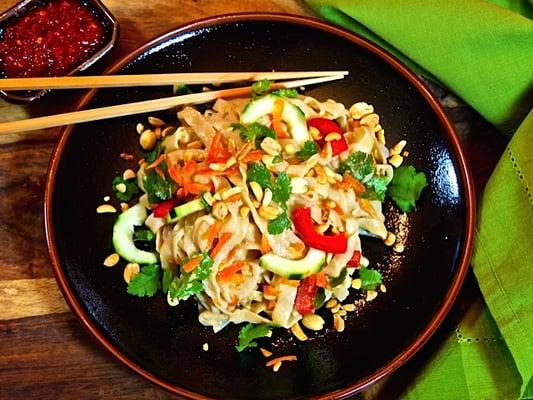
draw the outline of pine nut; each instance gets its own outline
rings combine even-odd
[[[98,214],[109,213],[114,213],[117,211],[112,205],[106,204],[104,204],[97,207],[96,211]]]
[[[300,326],[298,322],[297,322],[291,326],[290,329],[292,333],[297,339],[301,341],[305,341],[309,339]]]
[[[296,146],[290,143],[284,146],[286,147],[284,148],[285,152],[289,155],[294,155],[297,151],[297,150]]]
[[[380,284],[380,288],[379,288],[382,293],[385,293],[387,290],[386,286],[384,284]]]
[[[343,305],[342,309],[346,311],[347,312],[351,312],[355,311],[356,308],[355,305],[350,303],[350,304]]]
[[[131,169],[127,169],[123,172],[123,176],[122,176],[124,180],[127,180],[135,178],[136,176],[135,172]]]
[[[151,130],[146,130],[144,131],[143,131],[140,137],[139,142],[141,146],[144,150],[152,150],[155,146],[157,139],[155,132]]]
[[[391,154],[401,154],[407,143],[405,140],[400,140],[391,150]]]
[[[221,193],[221,198],[222,200],[226,200],[233,196],[234,195],[239,194],[242,192],[242,188],[238,186],[237,186],[230,189],[227,189],[222,192]]]
[[[336,132],[332,132],[328,134],[327,134],[325,138],[325,141],[328,142],[340,140],[342,136],[338,133]]]
[[[210,169],[214,171],[221,172],[226,170],[226,163],[210,163],[209,166]]]
[[[208,343],[204,343],[202,347],[203,351],[208,351],[209,349],[209,345]]]
[[[117,191],[121,193],[125,193],[127,189],[126,185],[124,183],[120,183],[115,186],[115,187]]]
[[[267,187],[264,191],[264,193],[262,201],[262,206],[265,207],[269,206],[272,201],[273,194],[271,190],[268,188]]]
[[[154,130],[155,136],[156,134],[157,139],[160,139],[162,135],[161,130],[161,128],[160,127],[156,127]]]
[[[396,240],[396,236],[395,234],[391,232],[387,232],[387,235],[385,241],[384,239],[384,243],[386,246],[390,246],[394,245],[394,244]]]
[[[249,183],[249,184],[252,191],[257,200],[257,201],[261,202],[263,197],[263,190],[259,183],[253,181]]]
[[[334,326],[335,330],[338,332],[343,332],[345,328],[345,323],[343,319],[340,315],[336,314],[333,316]]]
[[[362,283],[361,279],[357,278],[352,280],[351,287],[355,289],[360,289],[362,285]]]
[[[104,196],[103,200],[106,202],[108,202],[110,200],[110,196]]]
[[[275,208],[270,206],[266,207],[261,206],[258,211],[259,215],[264,218],[268,220],[273,220],[277,218],[279,214],[279,211]]]
[[[402,156],[398,154],[393,154],[388,160],[389,164],[393,165],[396,169],[397,168],[403,163],[403,158]]]
[[[241,207],[239,212],[241,217],[241,218],[245,219],[248,215],[250,211],[250,208],[246,206],[242,206],[244,207]]]
[[[103,263],[104,266],[109,267],[115,266],[119,261],[120,260],[120,256],[116,253],[112,253],[107,257],[106,258]]]
[[[145,128],[143,124],[142,123],[138,123],[136,126],[136,130],[139,135],[143,132]]]
[[[268,154],[274,156],[278,155],[281,151],[281,146],[277,141],[272,138],[268,137],[266,137],[261,143],[261,148]]]
[[[139,264],[135,263],[128,263],[125,267],[123,274],[123,277],[126,283],[129,284],[132,278],[140,273],[140,268]]]
[[[335,306],[330,309],[330,310],[333,314],[337,313],[340,309],[341,308],[341,304],[337,303]]]
[[[318,331],[322,330],[325,322],[323,318],[319,315],[315,314],[309,314],[304,316],[302,320],[302,324],[307,328],[314,331]]]
[[[331,308],[332,308],[338,304],[338,303],[337,299],[333,298],[329,300],[326,304],[326,308],[330,309]]]
[[[164,138],[172,134],[176,131],[176,128],[172,126],[167,126],[169,127],[164,128],[161,133],[161,136]]]
[[[366,293],[366,301],[370,301],[374,300],[377,297],[378,293],[379,292],[372,290],[368,290]]]
[[[409,152],[406,150],[405,149],[402,153],[402,156],[405,158],[409,156]]]
[[[348,315],[347,314],[346,310],[345,310],[341,308],[336,314],[344,317],[344,316]]]
[[[166,124],[165,123],[165,122],[157,117],[149,116],[148,119],[149,124],[155,127],[160,127]]]

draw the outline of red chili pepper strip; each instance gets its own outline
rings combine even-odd
[[[159,218],[164,218],[169,212],[172,209],[179,203],[176,199],[170,199],[162,202],[163,203],[159,203],[153,211],[154,217]]]
[[[314,301],[318,291],[318,287],[316,284],[316,277],[312,275],[300,281],[299,285],[297,289],[297,294],[295,300],[295,308],[302,316],[305,315],[314,313],[315,310]]]
[[[317,232],[314,224],[311,218],[311,209],[308,207],[295,208],[292,214],[293,223],[303,242],[309,246],[326,252],[337,254],[346,252],[347,248],[347,238],[344,234],[332,235],[322,235]]]
[[[348,149],[348,144],[339,125],[333,121],[328,119],[319,117],[320,118],[313,118],[308,120],[307,123],[309,127],[314,127],[320,132],[321,136],[317,141],[321,148],[325,145],[325,137],[330,133],[338,133],[342,136],[340,139],[331,141],[332,152],[333,156],[337,155]]]
[[[354,268],[358,268],[360,263],[361,256],[361,252],[359,251],[354,251],[352,258],[348,261],[347,266],[348,267]]]

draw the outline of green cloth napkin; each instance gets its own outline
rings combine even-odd
[[[533,110],[533,22],[533,6],[531,1],[495,0],[394,0],[307,0],[317,13],[332,22],[359,33],[392,52],[417,72],[446,86],[467,102],[489,121],[505,132],[511,132],[519,125],[480,198],[475,246],[472,264],[483,296],[472,305],[453,333],[436,352],[425,368],[405,390],[403,396],[407,399],[533,399],[533,239]]]

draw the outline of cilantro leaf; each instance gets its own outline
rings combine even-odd
[[[161,141],[158,141],[155,146],[151,151],[145,153],[145,159],[146,163],[151,164],[159,157],[162,151],[161,145]]]
[[[192,273],[189,273],[182,271],[180,277],[173,278],[168,288],[171,297],[175,299],[184,300],[195,294],[199,293],[204,290],[202,281],[209,277],[212,271],[213,261],[207,253],[202,253],[203,257],[199,265],[194,269]]]
[[[174,85],[174,94],[177,95],[183,95],[192,93],[188,86],[182,83],[179,83]]]
[[[281,156],[280,155],[276,155],[272,160],[272,164],[275,164],[283,162],[283,160]]]
[[[286,209],[286,205],[285,203],[289,200],[292,189],[291,182],[290,178],[286,172],[280,172],[276,178],[274,184],[271,189],[273,195],[272,200]]]
[[[247,348],[257,347],[257,343],[254,341],[257,339],[268,336],[272,330],[272,327],[265,325],[257,325],[249,323],[240,329],[238,340],[238,344],[236,348],[238,352],[241,352]]]
[[[251,86],[252,92],[252,98],[254,99],[267,93],[268,92],[270,87],[273,82],[270,80],[265,79],[256,82]]]
[[[268,222],[268,230],[269,234],[276,235],[280,234],[287,229],[290,229],[291,225],[291,221],[288,216],[286,212],[281,213],[277,218]]]
[[[338,277],[329,277],[328,279],[331,286],[331,287],[335,287],[340,285],[345,281],[347,274],[347,268],[343,268],[340,273]]]
[[[294,98],[298,97],[299,94],[297,90],[295,89],[291,89],[283,88],[272,92],[272,94],[277,96],[290,98]]]
[[[377,286],[382,283],[382,276],[380,272],[376,270],[371,269],[361,266],[359,270],[359,277],[361,280],[361,290],[375,290]]]
[[[361,151],[357,151],[350,155],[345,161],[341,163],[338,169],[338,173],[342,174],[346,172],[350,173],[354,178],[364,183],[367,180],[374,174],[374,169],[373,160],[371,155]]]
[[[302,149],[296,152],[296,156],[304,160],[308,159],[319,151],[319,147],[318,146],[314,141],[310,140],[309,140],[304,143],[304,144]]]
[[[151,230],[147,229],[142,229],[134,231],[133,237],[133,241],[151,242],[155,240],[155,235]]]
[[[272,177],[270,171],[263,165],[259,163],[255,162],[250,165],[247,174],[247,178],[248,182],[253,181],[257,182],[263,189],[267,188],[271,188],[272,185],[271,180]]]
[[[382,201],[384,201],[388,186],[389,182],[389,177],[385,176],[374,176],[365,183],[366,191],[360,194],[360,197],[366,198],[372,200],[376,199]]]
[[[406,212],[412,211],[416,208],[415,203],[419,198],[424,187],[428,186],[427,178],[423,172],[417,172],[413,166],[401,166],[395,169],[393,178],[387,190],[387,195],[392,198],[401,211]]]
[[[246,126],[239,123],[235,123],[231,125],[233,129],[238,129],[240,133],[240,136],[243,141],[251,141],[255,140],[260,141],[265,138],[268,137],[276,139],[276,135],[274,131],[266,126],[255,122]]]
[[[133,179],[128,180],[124,180],[121,176],[116,176],[112,183],[112,188],[116,196],[120,201],[127,202],[131,200],[134,196],[138,194],[139,189],[135,180]],[[125,192],[121,192],[115,187],[120,184],[124,184],[126,188]]]
[[[325,303],[326,297],[324,288],[319,288],[315,297],[313,300],[313,304],[315,309],[316,310],[320,309]]]
[[[149,203],[158,203],[172,198],[175,190],[175,184],[169,179],[162,178],[155,170],[150,170],[146,175],[144,179],[143,184],[145,190],[148,196]],[[165,162],[163,162],[158,165],[162,169],[166,176],[167,167]]]
[[[160,267],[156,264],[145,265],[141,270],[140,273],[133,277],[129,284],[127,288],[127,293],[133,295],[140,297],[145,297],[143,296],[152,297],[161,286],[160,279],[161,271]]]

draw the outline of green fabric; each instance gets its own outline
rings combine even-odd
[[[477,300],[462,319],[456,330],[435,353],[424,369],[406,389],[402,397],[411,399],[533,399],[533,248],[533,110],[533,39],[533,2],[506,0],[449,0],[445,1],[423,0],[306,0],[324,18],[359,33],[392,52],[418,72],[445,85],[467,102],[488,120],[507,133],[519,126],[486,186],[479,203],[476,237],[472,266],[484,299]]]

